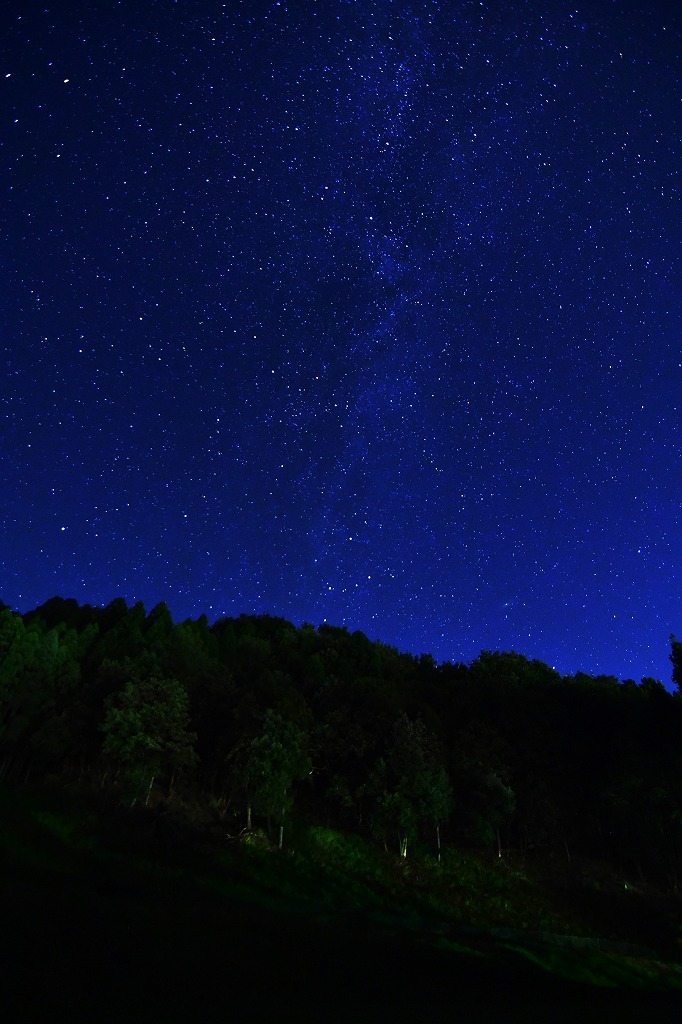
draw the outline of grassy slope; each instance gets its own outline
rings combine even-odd
[[[297,852],[280,855],[264,842],[226,844],[223,834],[198,838],[172,819],[144,812],[135,815],[56,793],[0,793],[0,865],[2,882],[0,948],[4,1020],[139,1021],[212,1020],[247,1011],[250,1020],[272,1020],[282,1012],[299,1021],[418,1021],[447,1012],[473,1022],[501,1014],[504,1020],[603,1020],[613,1013],[622,1021],[665,1019],[682,1000],[682,973],[671,961],[678,922],[671,913],[593,873],[584,880],[532,877],[505,864],[488,865],[472,855],[449,851],[440,869],[427,857],[403,864],[377,853],[357,839],[322,829],[302,829],[291,838]],[[553,931],[597,935],[653,948],[646,957],[584,947],[567,948],[541,934]]]

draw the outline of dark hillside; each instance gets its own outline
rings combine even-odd
[[[102,610],[55,598],[26,616],[0,609],[0,782],[2,788],[2,967],[19,1019],[46,1017],[51,1006],[71,1017],[115,1020],[193,1017],[202,1005],[265,1019],[293,1005],[299,1019],[423,1019],[424,1005],[467,1007],[468,1020],[491,1013],[565,1013],[572,1020],[605,1005],[619,1006],[620,1019],[634,1019],[640,990],[650,1002],[677,998],[682,912],[678,892],[682,860],[682,701],[656,681],[560,675],[548,666],[513,652],[484,652],[470,665],[436,664],[335,626],[300,626],[270,615],[174,623],[164,604],[147,611],[118,599]],[[672,642],[673,681],[679,682],[680,644]]]
[[[136,815],[51,793],[3,793],[2,874],[7,883],[2,901],[3,934],[1,947],[5,1020],[52,1019],[119,1021],[210,1019],[217,1013],[248,1013],[249,1019],[265,1021],[282,1012],[302,1020],[421,1020],[426,1011],[466,1013],[466,1020],[485,1020],[502,1012],[506,1020],[552,1020],[598,1019],[597,1013],[618,1012],[620,1020],[637,1020],[674,1006],[682,991],[682,973],[624,945],[573,942],[576,948],[512,929],[465,926],[407,877],[402,880],[381,855],[359,866],[363,846],[332,833],[309,836],[307,856],[279,854],[260,839],[261,846],[219,844],[153,813]],[[468,878],[470,898],[490,903],[489,878],[473,867]]]

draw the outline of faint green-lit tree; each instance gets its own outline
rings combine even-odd
[[[189,730],[188,697],[180,682],[173,678],[131,679],[111,700],[102,728],[104,734],[103,755],[106,761],[123,781],[133,806],[143,794],[147,804],[155,779],[167,776],[170,793],[178,773],[191,768],[196,762],[195,744],[197,735]]]
[[[368,779],[366,790],[372,801],[375,830],[384,835],[393,831],[397,837],[400,855],[406,859],[408,846],[417,836],[420,826],[428,823],[436,830],[438,856],[440,861],[440,823],[448,816],[452,801],[452,793],[447,773],[442,763],[435,738],[420,718],[413,722],[404,713],[395,722],[386,750],[378,759]]]
[[[235,780],[245,796],[247,817],[246,826],[250,831],[252,824],[252,808],[267,816],[269,827],[273,818],[278,820],[279,827],[278,846],[282,849],[285,817],[293,805],[292,787],[295,782],[309,776],[312,770],[307,737],[300,727],[270,707],[266,712],[262,728],[259,734],[236,749],[232,761]]]

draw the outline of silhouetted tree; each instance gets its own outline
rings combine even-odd
[[[682,642],[676,640],[675,636],[671,635],[670,639],[671,643],[671,651],[670,660],[672,664],[672,680],[677,688],[678,693],[682,694]]]

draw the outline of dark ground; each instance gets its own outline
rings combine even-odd
[[[45,828],[12,797],[2,803],[4,838],[0,868],[0,973],[3,1021],[171,1022],[240,1019],[251,1021],[413,1021],[436,1020],[527,1022],[649,1021],[677,1019],[682,1005],[682,991],[665,990],[665,974],[653,964],[647,981],[630,973],[627,958],[601,959],[585,949],[552,953],[489,937],[447,932],[439,949],[432,937],[356,911],[295,912],[295,897],[286,909],[239,891],[239,880],[222,887],[200,879],[190,858],[176,857],[172,871],[158,859],[159,849],[135,850],[123,841],[117,845],[80,844]],[[567,963],[575,980],[564,980]],[[547,968],[554,954],[557,970]]]

